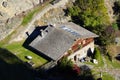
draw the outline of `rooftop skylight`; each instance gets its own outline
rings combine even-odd
[[[60,28],[66,31],[71,33],[71,34],[76,36],[80,36],[80,34],[73,30],[67,27],[63,26],[60,27]]]

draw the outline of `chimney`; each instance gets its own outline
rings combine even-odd
[[[45,31],[47,30],[40,30],[41,34],[41,38],[42,37],[46,36],[48,32]]]

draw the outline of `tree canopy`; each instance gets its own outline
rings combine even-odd
[[[68,8],[68,14],[73,18],[74,18],[73,21],[75,20],[74,19],[78,18],[77,20],[81,21],[79,22],[80,24],[83,23],[82,27],[83,26],[88,27],[92,27],[93,28],[99,25],[103,25],[104,23],[104,25],[108,23],[109,23],[109,18],[107,12],[107,10],[104,4],[104,0],[76,0],[74,4],[74,6]]]

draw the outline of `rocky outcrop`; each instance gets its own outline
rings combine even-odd
[[[65,16],[65,13],[63,9],[66,7],[58,7],[60,8],[55,8],[51,9],[46,13],[38,20],[36,20],[34,24],[37,25],[51,24],[64,23],[69,21],[70,19],[71,21],[71,18],[67,16]]]
[[[28,10],[39,4],[45,0],[0,0],[0,40],[4,38],[9,34],[17,27],[20,25],[22,20],[20,16],[17,16],[22,13],[23,13]]]
[[[21,13],[22,12],[34,7],[36,5],[40,3],[40,0],[0,0],[0,12],[1,16],[0,14],[0,19],[5,19],[10,18]]]
[[[22,18],[18,17],[14,17],[12,18],[8,18],[7,20],[1,21],[0,28],[0,40],[4,39],[4,38],[14,31],[14,29],[18,27],[20,24],[22,20]]]
[[[50,4],[46,6],[39,12],[35,15],[34,16],[32,20],[24,27],[24,30],[23,28],[18,30],[17,29],[17,33],[13,35],[12,36],[12,40],[9,41],[10,43],[15,41],[19,41],[27,38],[28,36],[26,34],[27,31],[30,35],[32,32],[35,28],[35,27],[39,25],[39,26],[46,25],[45,23],[49,23],[47,24],[52,23],[53,23],[53,24],[58,22],[59,23],[63,22],[64,21],[68,21],[69,19],[70,18],[66,19],[65,15],[64,17],[65,14],[63,10],[65,8],[66,4],[67,2],[68,4],[68,0],[60,0],[59,2],[53,5]],[[48,13],[50,16],[46,17],[49,19],[47,19],[43,16]],[[56,20],[58,21],[54,22],[55,20],[54,21],[55,16],[56,18],[57,16]],[[42,25],[41,23],[39,24],[37,23],[42,22],[44,23]],[[55,15],[52,14],[53,12],[54,14]],[[44,19],[44,20],[41,19],[45,18]],[[50,20],[53,19],[53,21]],[[54,18],[52,18],[53,16]]]

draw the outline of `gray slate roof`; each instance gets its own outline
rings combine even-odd
[[[70,22],[66,23],[60,24],[58,24],[55,26],[58,27],[64,26],[78,33],[80,35],[75,37],[77,38],[88,38],[93,37],[97,37],[99,36],[95,34],[80,26],[74,23]],[[69,35],[70,35],[70,34],[69,33]]]
[[[43,37],[39,36],[32,42],[31,42],[30,46],[31,46],[37,50],[43,53],[47,56],[54,60],[59,60],[64,54],[73,44],[76,39],[81,38],[97,37],[98,37],[97,35],[77,25],[71,22],[67,23],[61,24],[58,24],[54,27],[49,27],[46,29],[44,30],[47,30],[47,34],[44,36]]]

